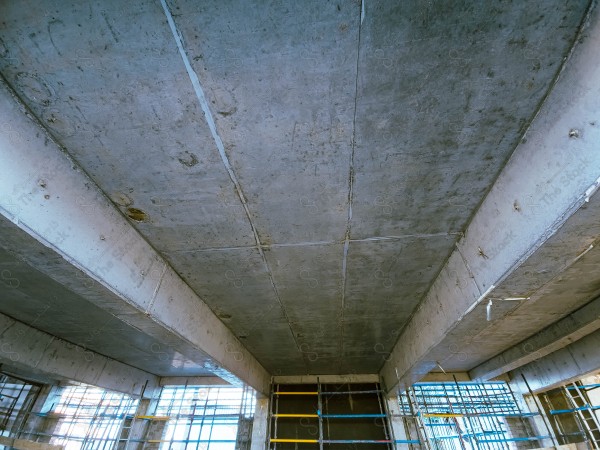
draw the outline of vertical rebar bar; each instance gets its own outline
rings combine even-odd
[[[545,416],[546,416],[542,406],[537,397],[532,391],[528,382],[523,373],[521,376],[534,402],[539,409],[540,415],[545,426],[548,432],[548,434],[554,446],[558,445],[557,444],[550,426],[547,421]]]
[[[463,411],[471,429],[472,441],[477,449],[480,449],[480,445],[475,433],[475,429],[472,422],[470,412],[471,411],[467,409],[467,405],[464,400],[460,386],[457,380],[455,375],[453,375],[454,382],[457,390],[458,395],[463,405]]]

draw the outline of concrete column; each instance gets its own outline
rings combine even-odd
[[[257,398],[253,424],[252,429],[252,434],[250,450],[266,450],[267,446],[266,444],[267,440],[267,433],[269,417],[269,400],[266,396],[262,398]]]
[[[529,438],[537,435],[535,428],[530,418],[525,417],[521,418],[507,417],[504,420],[511,438]],[[524,441],[520,441],[510,442],[510,448],[516,450],[539,448],[539,441],[535,440],[528,440]]]
[[[408,420],[403,416],[399,406],[398,399],[396,396],[386,398],[390,426],[392,434],[392,438],[396,441],[405,441],[418,439],[418,434],[415,425],[414,420]],[[409,449],[414,448],[413,444],[398,442],[394,444],[394,448],[399,449]]]
[[[127,419],[126,417],[124,424],[124,428],[121,435],[122,439],[128,439],[128,441],[122,441],[118,443],[116,450],[140,450],[144,447],[144,442],[142,442],[146,437],[149,429],[150,421],[143,419]],[[152,399],[144,398],[140,400],[140,401],[136,410],[135,417],[150,415],[152,412],[154,403]],[[127,430],[125,427],[130,427],[127,434]]]
[[[554,447],[554,443],[552,439],[555,435],[551,425],[546,419],[544,410],[540,409],[539,402],[530,395],[522,383],[518,383],[514,379],[510,384],[515,396],[515,400],[522,412],[527,413],[540,413],[531,417],[527,417],[520,419],[506,419],[507,428],[513,438],[540,436],[552,436],[552,438],[537,440],[517,442],[511,444],[512,449],[538,448],[547,447]]]
[[[252,418],[240,416],[238,424],[238,430],[236,440],[235,450],[250,450],[251,442],[251,438],[253,427],[253,420]]]
[[[167,424],[167,420],[148,420],[147,430],[145,434],[145,441],[140,449],[147,450],[158,450],[160,446],[160,442],[150,442],[153,441],[161,441],[163,438],[165,429]]]
[[[158,449],[161,443],[149,443],[148,440],[162,440],[167,421],[163,420],[155,420],[142,418],[154,415],[160,396],[161,389],[157,388],[151,391],[146,391],[144,398],[141,398],[136,409],[134,420],[126,420],[124,427],[130,427],[128,435],[128,441],[120,442],[115,450],[131,450]],[[127,433],[123,432],[121,438],[127,438]]]

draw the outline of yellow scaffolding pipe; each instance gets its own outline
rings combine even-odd
[[[279,392],[274,392],[275,395],[318,395],[318,392],[294,392],[285,391],[281,391]]]
[[[318,440],[314,439],[289,439],[274,438],[270,439],[271,444],[272,443],[318,443]]]

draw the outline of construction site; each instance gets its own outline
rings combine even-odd
[[[597,0],[544,0],[480,2],[453,0],[304,0],[300,1],[210,0],[69,1],[61,0],[0,0],[0,450],[600,450],[600,175],[600,7]]]

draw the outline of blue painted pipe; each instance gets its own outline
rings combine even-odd
[[[577,388],[582,389],[591,389],[600,387],[600,384],[589,384],[587,385],[578,385]],[[574,386],[568,386],[567,389],[572,390],[576,390],[576,387]]]
[[[553,415],[561,414],[570,413],[577,411],[586,410],[596,410],[600,409],[600,406],[583,406],[578,408],[570,409],[556,410],[552,410],[549,412]]]
[[[548,439],[551,437],[549,436],[537,436],[535,437],[526,437],[516,438],[494,439],[481,439],[476,442],[482,443],[491,442],[507,442],[528,441],[537,440]]]

